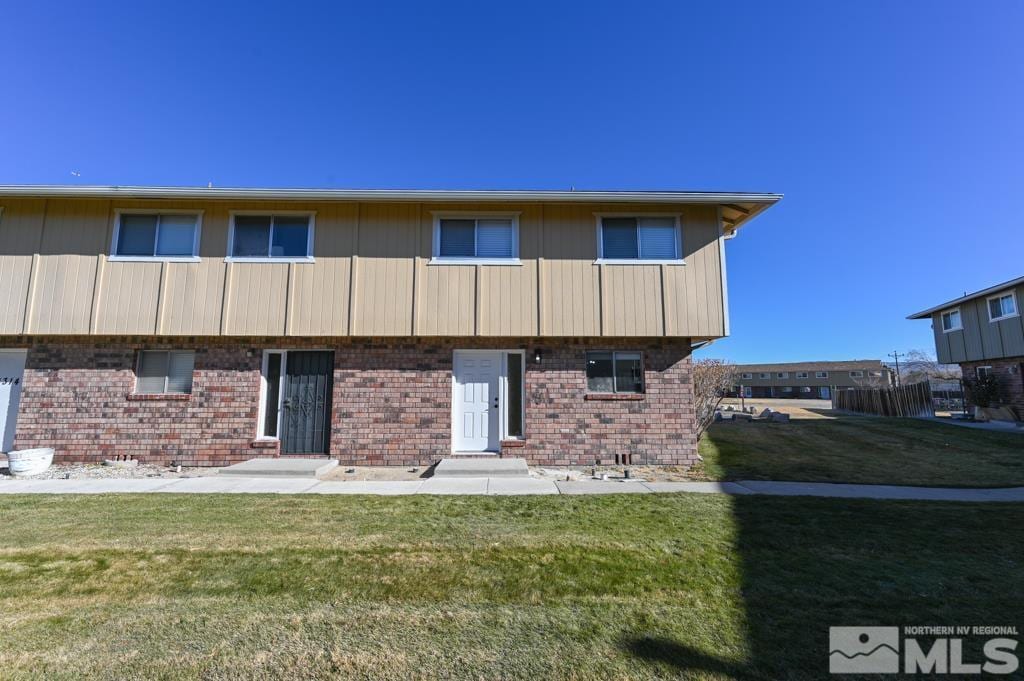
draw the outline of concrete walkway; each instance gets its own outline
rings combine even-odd
[[[322,481],[306,478],[247,478],[240,476],[212,476],[206,477],[164,479],[21,480],[0,480],[0,494],[205,493],[343,494],[396,495],[422,494],[445,495],[521,495],[560,494],[568,495],[673,493],[677,492],[746,495],[799,496],[977,502],[1024,502],[1024,487],[987,489],[938,488],[872,485],[759,481],[717,482],[662,482],[586,480],[572,481],[554,481],[531,478],[431,478],[409,481]]]
[[[934,417],[916,417],[920,420],[935,422],[959,427],[990,431],[991,432],[1010,432],[1024,435],[1024,427],[1019,426],[1012,422],[1002,421],[975,422],[966,420],[950,418]]]

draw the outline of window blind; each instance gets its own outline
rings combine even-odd
[[[514,257],[513,250],[514,246],[513,229],[511,220],[478,220],[477,225],[477,235],[476,256],[482,258],[509,258]]]
[[[670,217],[649,217],[639,219],[639,250],[641,259],[673,259],[677,258],[676,249],[676,232],[675,219]]]
[[[475,221],[464,219],[446,219],[440,221],[440,239],[439,256],[444,257],[473,257],[475,253]]]

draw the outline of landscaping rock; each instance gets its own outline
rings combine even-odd
[[[790,419],[790,415],[786,413],[776,412],[771,415],[771,421],[775,423],[789,423]]]
[[[733,421],[746,422],[750,422],[752,419],[752,415],[748,413],[735,413],[732,418]]]
[[[770,408],[766,408],[760,413],[759,417],[763,419],[771,419],[773,412]]]

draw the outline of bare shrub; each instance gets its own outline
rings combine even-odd
[[[697,436],[699,440],[713,421],[715,412],[723,397],[733,387],[736,370],[734,365],[715,359],[702,359],[693,363],[694,402],[695,406]]]

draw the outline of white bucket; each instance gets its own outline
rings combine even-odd
[[[27,476],[39,474],[47,470],[52,463],[54,452],[53,448],[38,448],[18,451],[7,452],[9,472],[15,476]]]

